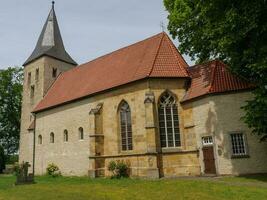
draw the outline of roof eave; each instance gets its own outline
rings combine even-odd
[[[181,102],[179,103],[185,104],[183,103],[187,103],[198,100],[198,99],[207,97],[208,96],[218,95],[222,94],[226,94],[237,93],[242,92],[251,91],[255,89],[255,87],[250,87],[252,88],[246,88],[242,89],[232,90],[217,92],[209,92],[195,97],[179,101]]]

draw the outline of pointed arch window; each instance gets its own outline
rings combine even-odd
[[[52,131],[50,134],[50,143],[54,143],[55,138],[54,137],[54,133]]]
[[[180,135],[179,124],[178,107],[177,109],[176,99],[170,92],[166,91],[161,96],[159,100],[158,110],[159,120],[160,137],[161,145],[162,148],[174,147],[178,147],[181,146]]]
[[[121,149],[124,151],[131,150],[133,149],[132,140],[132,130],[131,113],[130,108],[127,102],[123,101],[120,106],[119,110],[120,118],[120,123],[121,141]]]
[[[84,135],[83,128],[81,126],[79,129],[79,140],[84,140]]]
[[[64,136],[64,142],[68,142],[68,131],[66,130],[65,129],[63,134]]]
[[[38,144],[41,145],[42,143],[42,135],[39,135],[38,138]]]

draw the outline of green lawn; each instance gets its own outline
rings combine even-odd
[[[44,177],[37,177],[36,180],[37,183],[32,185],[14,186],[15,177],[11,176],[0,176],[0,200],[56,200],[60,199],[79,200],[86,200],[90,199],[95,200],[110,200],[118,200],[127,199],[132,200],[136,199],[147,200],[153,199],[168,200],[177,200],[181,199],[196,200],[219,200],[223,199],[232,200],[247,199],[256,200],[267,199],[267,177],[253,178],[235,178],[183,179],[175,179],[147,180],[125,179],[120,180],[100,179],[91,180],[85,177],[81,178],[70,178],[62,177],[58,178]]]

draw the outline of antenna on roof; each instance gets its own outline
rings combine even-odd
[[[52,8],[54,8],[55,1],[52,1]]]
[[[165,32],[166,27],[165,26],[164,22],[162,20],[160,23],[160,26],[162,30],[162,32]]]

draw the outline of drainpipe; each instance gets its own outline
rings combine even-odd
[[[33,113],[34,119],[34,123],[33,138],[33,155],[32,168],[33,166],[32,172],[34,178],[35,170],[35,142],[36,138],[35,140],[36,136],[35,138],[36,128],[36,115],[37,114]]]

